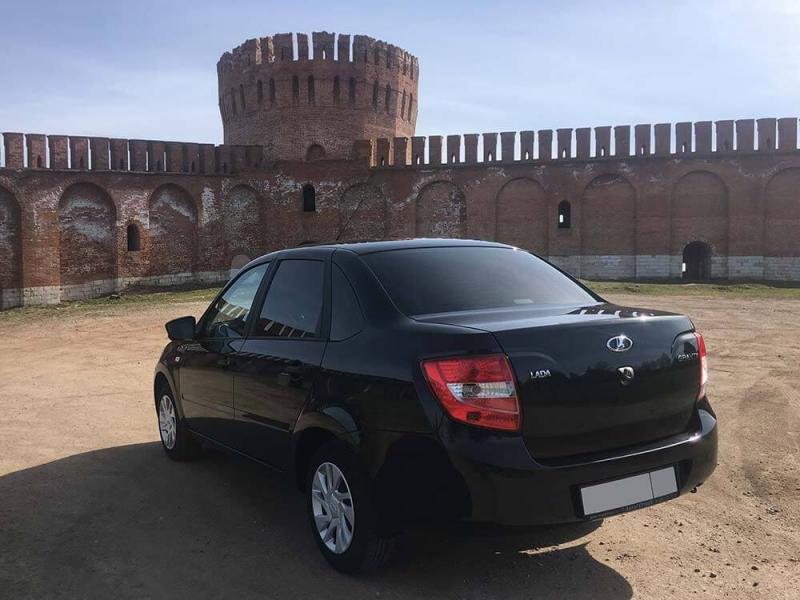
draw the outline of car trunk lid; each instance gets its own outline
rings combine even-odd
[[[424,316],[420,320],[458,325],[492,332],[509,358],[515,372],[523,415],[523,437],[532,456],[543,461],[617,449],[662,439],[691,429],[700,376],[697,342],[690,319],[685,316],[600,304],[587,307],[552,307],[537,309],[464,312]]]

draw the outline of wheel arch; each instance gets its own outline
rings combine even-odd
[[[360,435],[350,414],[340,407],[330,407],[320,412],[302,413],[295,426],[292,437],[292,464],[294,471],[295,482],[299,490],[303,491],[305,487],[305,475],[309,462],[318,449],[330,442],[339,440],[354,450],[360,442]]]
[[[158,406],[158,397],[159,391],[162,385],[166,385],[172,393],[177,412],[181,418],[184,416],[177,388],[173,380],[172,375],[166,367],[159,363],[154,376],[153,391],[153,398],[157,410]]]

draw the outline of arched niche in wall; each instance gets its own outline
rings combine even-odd
[[[261,239],[266,235],[261,225],[260,212],[260,204],[257,193],[252,187],[245,185],[237,185],[226,194],[223,199],[223,224],[225,239],[229,257],[232,258],[234,251],[254,257],[260,254],[262,249],[265,245]]]
[[[687,244],[694,241],[703,241],[710,245],[716,255],[727,255],[729,226],[728,207],[728,193],[724,182],[716,175],[707,171],[693,171],[683,176],[675,185],[672,196],[671,223],[672,255],[681,255]],[[724,276],[724,273],[717,273],[713,276]]]
[[[466,206],[464,194],[459,188],[449,181],[436,181],[425,186],[418,194],[415,205],[415,236],[420,237],[447,238],[465,238],[467,229],[466,218]]]
[[[622,176],[615,174],[606,174],[594,178],[585,188],[582,196],[580,209],[581,253],[585,256],[635,256],[636,214],[636,195],[633,186]]]
[[[174,184],[165,184],[155,190],[150,199],[149,210],[148,249],[150,275],[190,273],[194,270],[196,252],[197,224],[197,211],[195,202],[186,190]]]
[[[339,239],[354,241],[379,240],[384,239],[387,233],[388,223],[387,205],[386,200],[382,193],[376,186],[366,183],[360,183],[347,188],[343,193],[338,203],[338,231]]]
[[[510,181],[503,186],[496,198],[496,240],[534,252],[541,255],[546,255],[548,251],[548,222],[547,207],[544,190],[538,182],[529,178],[518,178]]]
[[[796,257],[800,255],[800,168],[791,168],[780,171],[771,178],[766,187],[765,195],[764,256],[770,256]]]
[[[60,278],[62,286],[114,279],[117,274],[116,251],[117,247],[115,227],[116,211],[113,201],[105,190],[93,184],[87,183],[77,183],[67,188],[60,198],[58,212]],[[65,299],[69,299],[73,296],[66,291]]]
[[[19,205],[13,193],[0,186],[0,309],[21,305],[22,274],[21,269],[21,213]]]

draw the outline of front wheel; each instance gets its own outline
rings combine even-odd
[[[167,454],[171,459],[181,461],[195,458],[201,454],[202,450],[201,446],[191,435],[185,423],[178,414],[172,392],[168,387],[162,386],[157,394],[156,403],[159,430],[162,446]]]
[[[378,516],[370,490],[368,477],[356,462],[354,456],[342,443],[331,443],[320,449],[311,461],[308,470],[306,486],[308,512],[313,535],[322,554],[333,567],[342,572],[350,574],[364,572],[380,566],[388,559],[393,543],[392,538],[380,533]]]

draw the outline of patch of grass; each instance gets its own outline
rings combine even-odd
[[[597,281],[583,280],[584,284],[601,295],[610,294],[672,295],[723,297],[800,299],[800,284],[775,282],[734,282],[718,281],[698,283],[679,280],[655,281]]]
[[[98,312],[136,306],[150,306],[183,303],[200,302],[210,302],[218,292],[221,287],[209,288],[172,288],[168,290],[161,288],[150,289],[146,288],[140,288],[117,295],[106,296],[89,300],[68,302],[57,305],[21,307],[0,311],[0,322],[7,322],[27,317],[42,318],[59,315],[60,317],[83,314],[89,312]]]

